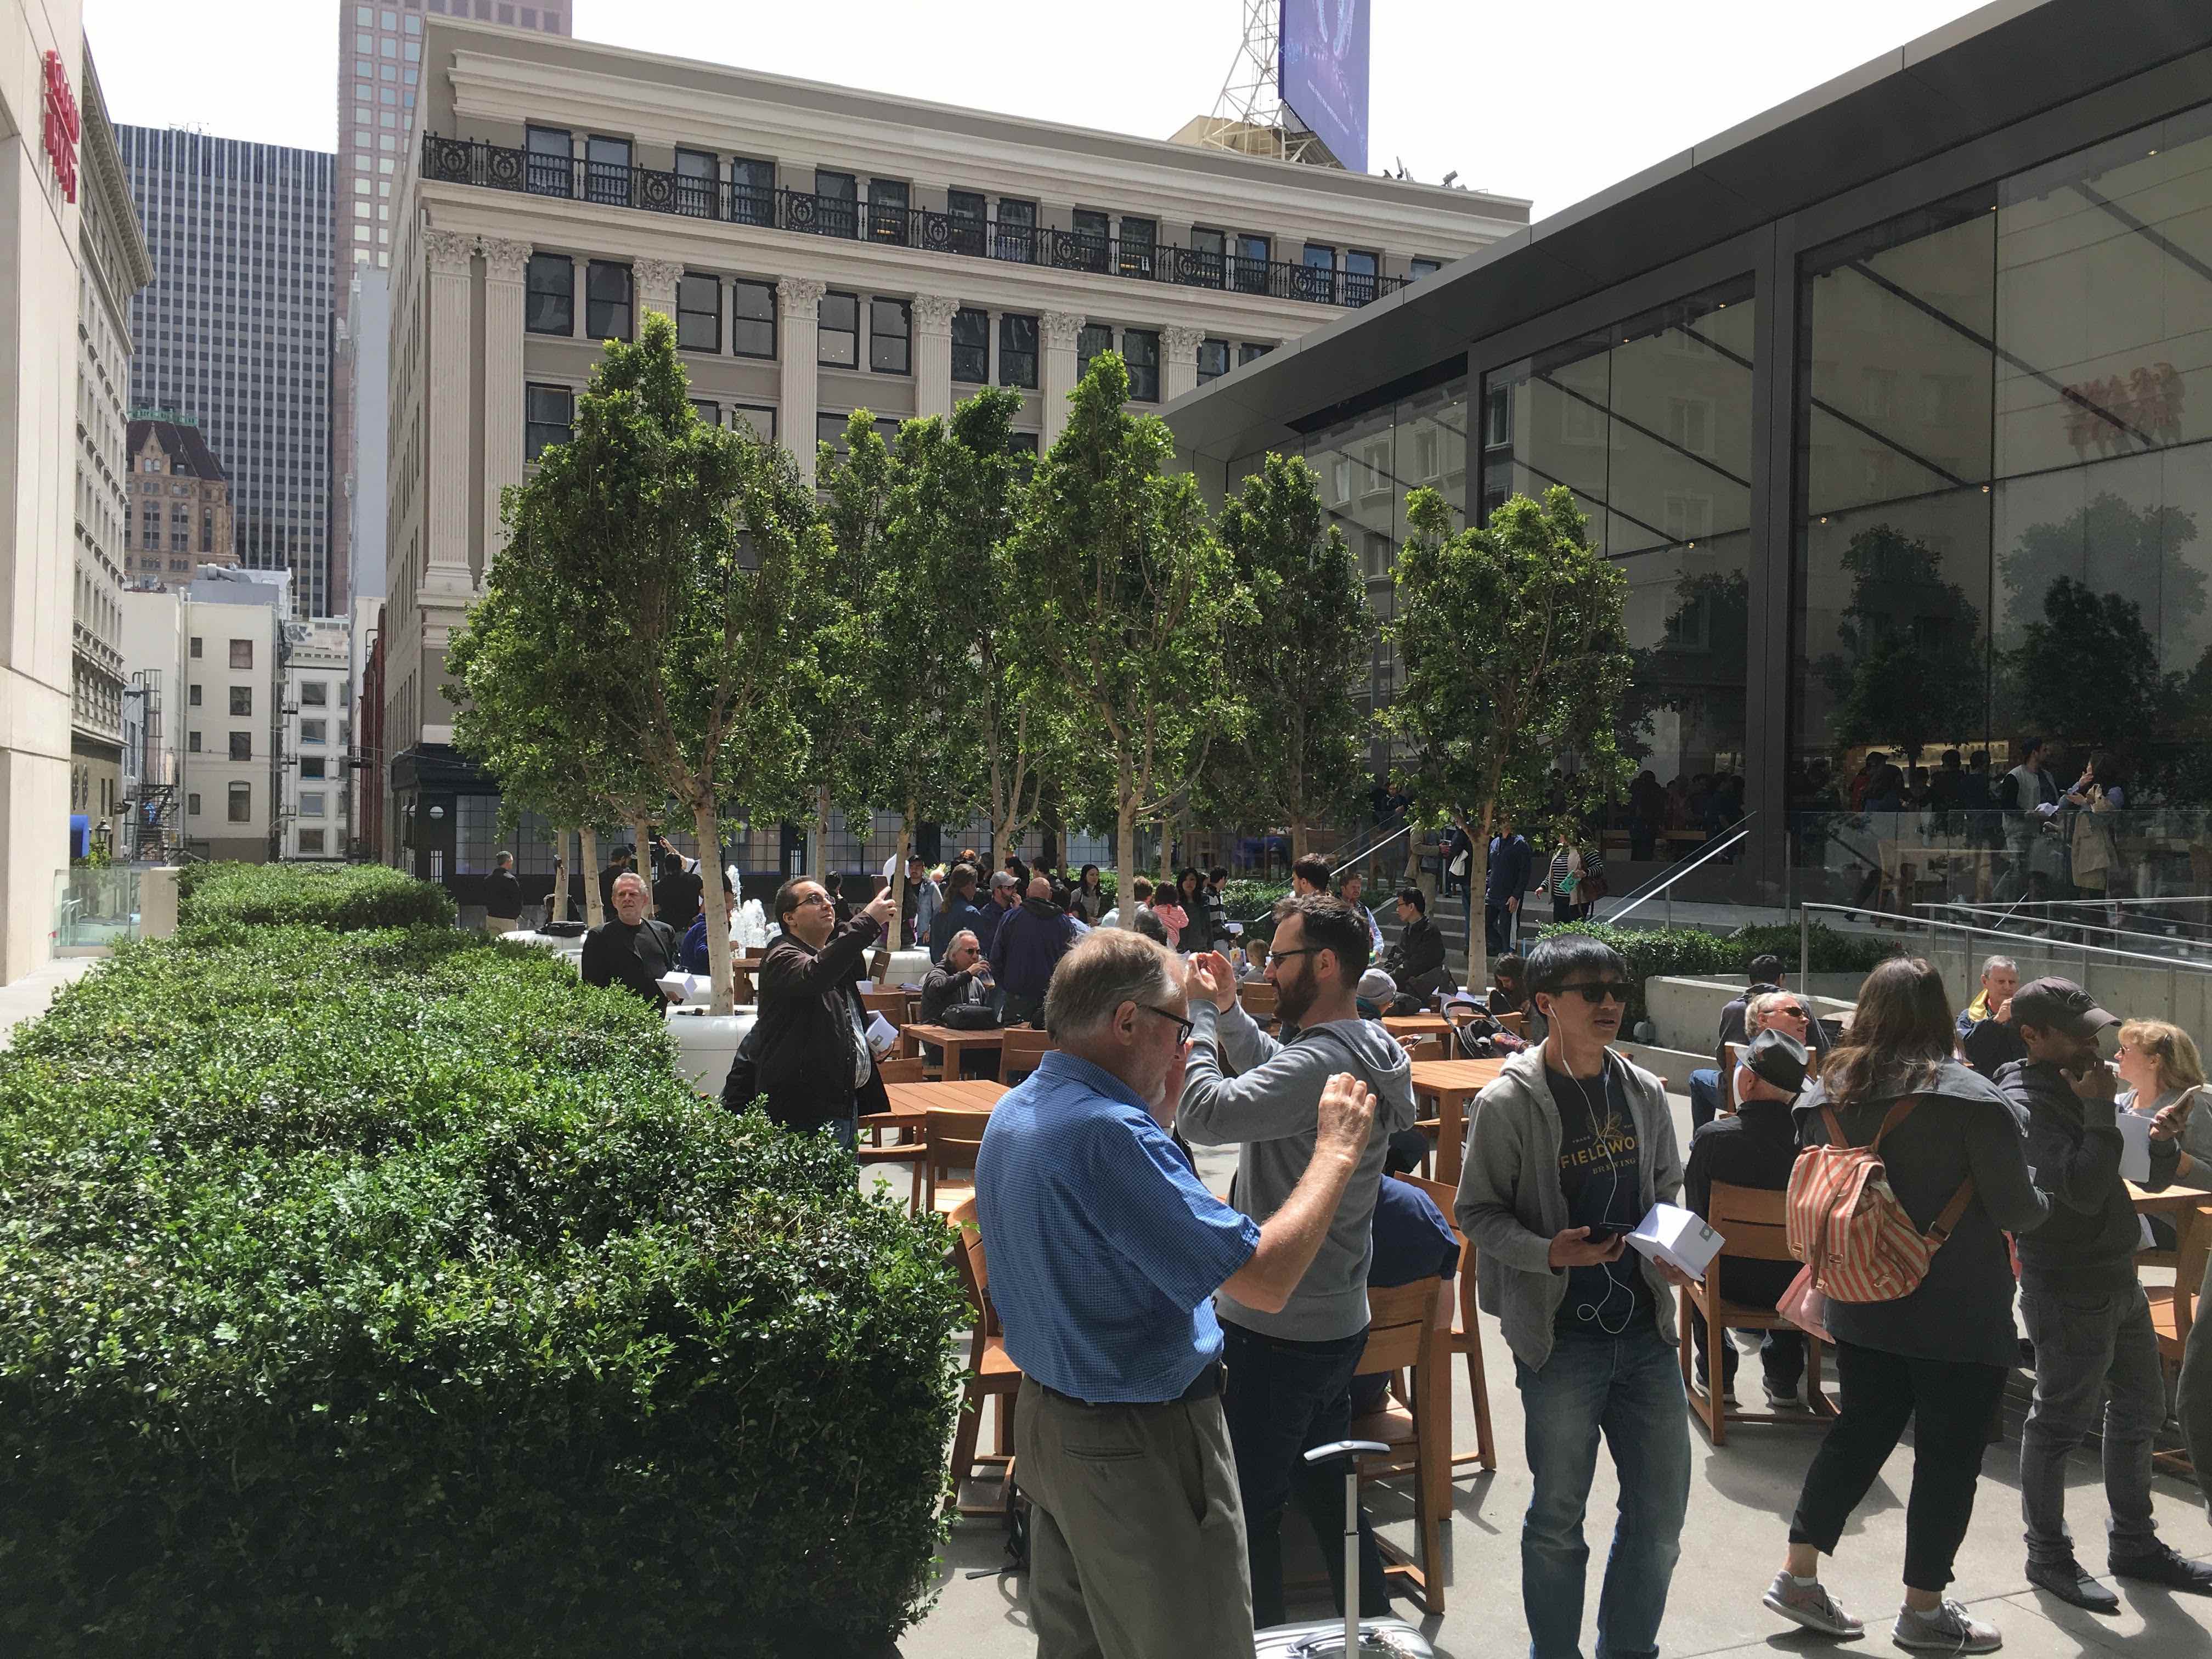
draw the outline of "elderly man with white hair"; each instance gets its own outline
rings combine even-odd
[[[1279,1311],[1313,1261],[1361,1158],[1374,1118],[1366,1085],[1339,1073],[1320,1095],[1313,1150],[1303,1177],[1263,1225],[1215,1199],[1170,1136],[1193,1031],[1182,968],[1171,952],[1133,931],[1094,932],[1059,963],[1042,1012],[1059,1046],[994,1109],[976,1161],[977,1214],[1006,1350],[1026,1376],[1016,1408],[1015,1447],[1023,1486],[1035,1502],[1030,1608],[1041,1659],[1083,1655],[1253,1655],[1252,1600],[1238,1481],[1221,1402],[1223,1332],[1212,1303],[1217,1290],[1244,1305]]]
[[[658,982],[662,976],[678,971],[680,959],[679,942],[674,928],[648,915],[653,904],[649,890],[640,874],[626,871],[614,879],[610,894],[615,915],[586,935],[580,969],[585,984],[603,987],[618,984],[654,1004],[680,1000],[680,994],[668,992]]]

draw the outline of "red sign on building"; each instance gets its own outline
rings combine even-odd
[[[64,65],[58,52],[50,50],[45,54],[44,143],[56,176],[70,202],[76,203],[77,189],[77,147],[81,133],[78,107]]]

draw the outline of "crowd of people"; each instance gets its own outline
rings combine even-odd
[[[1656,1654],[1681,1541],[1692,1462],[1674,1299],[1691,1281],[1665,1258],[1626,1249],[1626,1237],[1662,1203],[1708,1213],[1715,1185],[1782,1192],[1821,1149],[1877,1151],[1889,1201],[1923,1251],[1919,1274],[1880,1295],[1827,1298],[1819,1335],[1832,1346],[1838,1410],[1809,1462],[1764,1606],[1796,1625],[1838,1638],[1863,1632],[1819,1576],[1908,1425],[1915,1449],[1893,1639],[1913,1650],[1988,1652],[2002,1638],[1949,1592],[2008,1377],[2030,1352],[2035,1388],[2018,1455],[2027,1577],[2069,1604],[2109,1613],[2120,1604],[2106,1577],[2212,1595],[2212,1570],[2162,1541],[2151,1509],[2150,1453],[2167,1403],[2149,1309],[2134,1261],[2146,1236],[2121,1173],[2124,1113],[2141,1117],[2153,1191],[2212,1161],[2212,1120],[2194,1109],[2205,1076],[2195,1042],[2168,1022],[2118,1019],[2066,980],[2021,981],[2014,962],[1994,956],[1956,1017],[1936,970],[1896,957],[1869,974],[1840,1030],[1763,955],[1720,1018],[1713,1067],[1692,1076],[1692,1137],[1680,1146],[1664,1083],[1614,1048],[1632,987],[1610,945],[1567,931],[1501,960],[1486,1007],[1533,1014],[1542,1040],[1509,1058],[1470,1115],[1454,1217],[1477,1254],[1480,1305],[1512,1354],[1533,1488],[1520,1533],[1521,1592],[1534,1659],[1579,1655],[1589,1557],[1583,1520],[1601,1443],[1620,1471],[1620,1503],[1595,1610],[1601,1652]],[[1090,866],[1072,877],[963,856],[940,873],[913,861],[900,905],[886,885],[854,909],[827,884],[794,878],[776,892],[754,1025],[724,1091],[732,1108],[764,1095],[777,1121],[853,1139],[858,1115],[883,1107],[858,989],[879,946],[927,948],[926,1024],[1038,1023],[1056,1045],[994,1109],[975,1170],[979,1218],[1007,1351],[1024,1372],[1013,1426],[1023,1490],[1034,1505],[1030,1602],[1042,1655],[1236,1653],[1283,1616],[1282,1518],[1294,1502],[1324,1539],[1345,1529],[1342,1480],[1302,1454],[1346,1437],[1379,1382],[1361,1374],[1370,1286],[1451,1273],[1452,1229],[1425,1194],[1391,1176],[1423,1159],[1406,1048],[1376,1021],[1385,1009],[1451,987],[1421,890],[1397,894],[1398,940],[1389,948],[1359,884],[1302,860],[1266,938],[1237,952],[1217,870],[1132,887],[1126,928]],[[659,997],[657,967],[680,957],[679,935],[637,873],[609,878],[613,918],[586,940],[585,975]],[[2109,1516],[2102,1575],[2081,1562],[2066,1519],[2065,1460],[2098,1432]],[[1757,1349],[1769,1407],[1807,1413],[1807,1332],[1785,1322]],[[1798,1263],[1729,1261],[1727,1300],[1760,1310],[1796,1304]],[[2212,1339],[2193,1343],[2179,1406],[2186,1433],[2212,1466]],[[1735,1403],[1738,1345],[1693,1317],[1695,1388]],[[1379,1550],[1358,1515],[1358,1583],[1334,1586],[1371,1616],[1389,1605]],[[1226,1201],[1198,1178],[1191,1146],[1234,1148],[1237,1171]],[[1275,988],[1275,1032],[1245,1012],[1238,988],[1260,975]]]

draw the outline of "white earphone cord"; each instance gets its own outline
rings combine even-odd
[[[1575,1310],[1577,1319],[1593,1324],[1605,1334],[1616,1337],[1625,1333],[1636,1312],[1632,1286],[1616,1276],[1611,1261],[1598,1264],[1608,1282],[1606,1295],[1598,1304],[1577,1303]],[[1602,1148],[1617,1127],[1609,1087],[1609,1060],[1601,1060],[1600,1083],[1601,1097],[1606,1102],[1606,1118],[1601,1127],[1595,1105],[1590,1099],[1582,1079],[1572,1079],[1589,1111],[1594,1146]],[[1609,1217],[1613,1203],[1617,1200],[1620,1174],[1618,1162],[1609,1162],[1607,1173],[1612,1184],[1605,1212]],[[1615,1324],[1608,1323],[1606,1312],[1617,1293],[1626,1297],[1628,1304]]]

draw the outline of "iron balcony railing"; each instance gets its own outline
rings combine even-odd
[[[425,135],[422,172],[428,181],[455,183],[822,236],[918,248],[925,251],[1356,308],[1395,292],[1409,280],[1281,261],[996,218],[872,203],[690,173],[593,161],[570,155]]]

